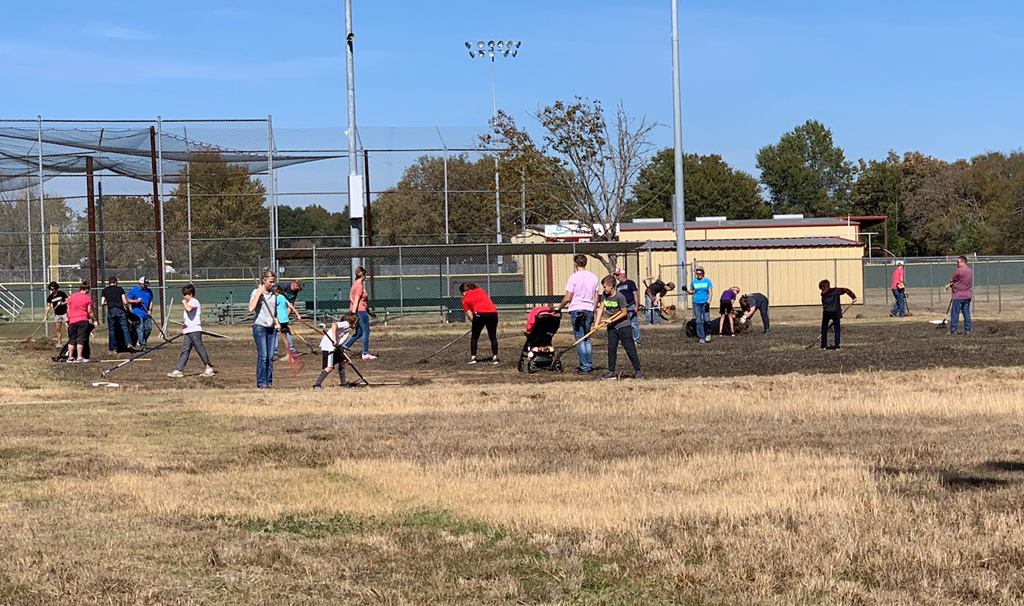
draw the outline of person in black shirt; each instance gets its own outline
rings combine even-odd
[[[840,287],[831,288],[829,280],[822,280],[819,285],[823,310],[821,329],[821,350],[828,349],[827,337],[829,324],[833,325],[835,336],[835,343],[834,350],[840,350],[841,319],[843,314],[840,298],[843,294],[848,295],[854,303],[857,299],[855,294],[848,289]]]
[[[645,293],[647,313],[647,323],[650,325],[656,325],[660,323],[661,315],[661,309],[663,305],[663,298],[667,293],[675,288],[675,284],[671,282],[666,284],[659,278],[652,276],[647,279],[652,282],[647,286]]]
[[[43,320],[44,324],[51,310],[53,309],[56,332],[56,347],[61,348],[63,344],[62,328],[67,322],[67,306],[68,294],[59,289],[59,283],[52,281],[48,285],[49,293],[46,300],[47,304]]]
[[[128,303],[124,289],[118,285],[117,277],[110,277],[106,288],[102,290],[101,305],[107,307],[108,340],[110,352],[127,351],[130,341],[128,325],[126,316]]]

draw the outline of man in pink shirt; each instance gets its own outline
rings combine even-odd
[[[970,312],[970,304],[973,297],[973,272],[969,266],[967,258],[961,254],[957,261],[958,266],[952,275],[950,281],[945,288],[952,291],[950,330],[951,335],[956,335],[961,312],[964,319],[964,336],[970,335],[972,324]]]
[[[890,313],[890,317],[905,317],[907,313],[905,289],[904,268],[904,263],[901,259],[896,262],[896,269],[893,274],[891,284],[892,291],[894,296],[894,304]]]
[[[592,372],[592,344],[589,338],[581,340],[590,330],[593,322],[598,295],[599,283],[597,276],[586,269],[587,259],[586,255],[576,255],[574,259],[575,271],[566,283],[566,294],[557,308],[559,311],[568,306],[572,323],[575,340],[580,341],[576,346],[580,364],[577,372],[586,374]]]

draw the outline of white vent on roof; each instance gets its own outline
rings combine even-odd
[[[699,221],[709,221],[707,222],[716,221],[727,221],[727,216],[712,216],[710,217],[698,217],[694,220]]]
[[[798,219],[804,219],[804,214],[773,214],[773,219],[779,220]]]
[[[637,218],[633,220],[636,223],[665,223],[664,219],[660,218]]]

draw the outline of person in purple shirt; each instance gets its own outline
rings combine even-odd
[[[957,261],[958,265],[945,289],[952,291],[950,326],[950,335],[956,335],[961,313],[964,319],[964,336],[970,335],[972,324],[970,309],[970,304],[973,297],[973,271],[968,265],[967,256],[960,255]]]
[[[719,334],[724,336],[724,322],[727,317],[730,327],[730,336],[735,336],[734,313],[733,315],[734,304],[741,289],[734,287],[724,290],[720,297],[720,305]]]

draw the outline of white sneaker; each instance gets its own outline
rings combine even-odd
[[[212,368],[209,368],[205,369],[201,376],[207,377],[211,377],[215,375],[216,371]]]
[[[78,363],[87,363],[91,361],[88,359],[83,358],[79,358],[75,361]]]
[[[364,361],[376,360],[377,356],[368,353],[362,355],[361,359]]]
[[[180,371],[176,369],[176,370],[173,371],[169,373],[167,373],[167,376],[173,378],[179,378],[184,377],[184,374]]]

